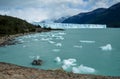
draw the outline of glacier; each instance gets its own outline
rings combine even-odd
[[[40,24],[36,24],[42,26],[42,27],[46,27],[57,28],[67,29],[71,29],[74,28],[72,29],[79,28],[106,28],[106,25],[94,24],[74,24],[60,23],[38,23]]]

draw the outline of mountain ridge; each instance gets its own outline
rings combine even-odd
[[[64,20],[62,23],[67,23],[82,24],[106,24],[108,28],[109,27],[113,27],[117,28],[120,27],[120,2],[108,8],[99,8],[94,10],[90,12],[82,13],[77,14],[79,15],[75,15],[71,17],[69,17],[69,18]]]

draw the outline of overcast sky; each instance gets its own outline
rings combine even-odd
[[[8,15],[17,17],[21,18],[30,22],[38,22],[46,19],[57,18],[64,16],[73,15],[83,12],[85,12],[93,10],[97,8],[107,8],[114,4],[118,2],[120,2],[120,0],[0,0],[0,14],[5,15],[5,14]]]

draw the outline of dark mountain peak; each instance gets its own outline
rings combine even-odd
[[[115,28],[120,27],[120,2],[114,5],[109,8],[99,8],[92,11],[91,12],[81,13],[77,15],[75,15],[71,17],[70,17],[62,22],[65,23],[69,23],[84,24],[106,24],[108,28],[109,27],[117,27]]]
[[[98,14],[99,14],[107,10],[105,9],[107,8],[99,8],[97,9],[96,9],[90,12],[89,12],[85,14],[90,15],[93,14],[91,15]]]
[[[113,10],[119,8],[120,10],[120,2],[110,7],[109,9]]]
[[[99,8],[94,10],[91,12],[96,12],[97,13],[102,12],[106,10],[106,8]]]
[[[91,14],[100,13],[105,11],[107,9],[105,8],[99,8],[97,9],[96,9],[90,12],[85,12],[77,14],[79,15],[74,15],[74,17],[78,16],[81,17]]]

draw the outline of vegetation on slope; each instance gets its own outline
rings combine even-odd
[[[10,35],[22,33],[25,34],[23,33],[35,32],[39,32],[53,30],[50,28],[45,28],[47,27],[41,28],[41,26],[37,25],[35,25],[31,24],[24,20],[14,17],[4,15],[0,15],[0,36],[3,36],[8,35],[9,36]]]

